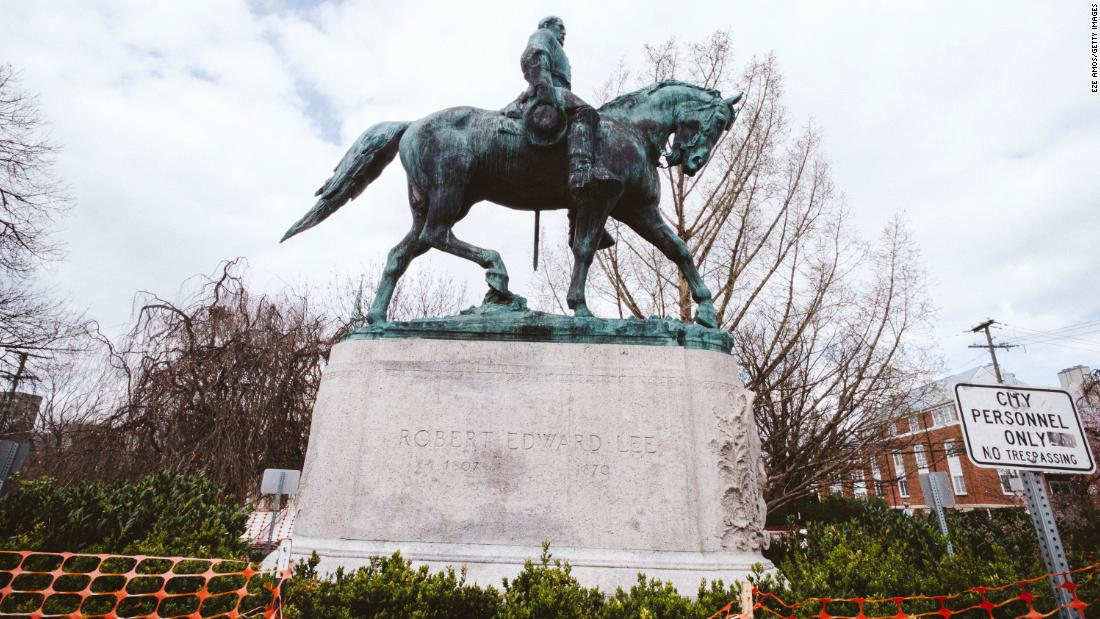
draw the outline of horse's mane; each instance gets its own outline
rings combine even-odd
[[[670,79],[654,83],[632,92],[621,95],[601,106],[600,110],[627,110],[635,107],[661,89],[673,86],[681,86],[704,92],[714,97],[721,98],[719,91],[698,86],[677,80]]]

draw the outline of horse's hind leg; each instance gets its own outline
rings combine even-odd
[[[451,228],[466,214],[467,210],[462,202],[462,188],[446,187],[430,192],[426,223],[420,235],[421,241],[437,249],[474,262],[486,269],[486,278],[489,288],[485,301],[495,303],[509,303],[516,297],[508,289],[509,277],[500,255],[497,251],[476,246],[461,240],[454,236]]]
[[[655,246],[679,267],[689,285],[693,299],[698,305],[694,321],[706,327],[717,328],[717,317],[712,298],[712,294],[700,275],[689,250],[684,242],[662,219],[656,205],[634,210],[623,209],[614,213],[615,217],[626,224],[640,236]]]
[[[590,200],[576,209],[575,235],[571,242],[574,260],[570,286],[566,297],[569,308],[574,310],[574,315],[578,317],[591,317],[592,315],[586,304],[586,284],[589,270],[600,241],[604,234],[604,228],[609,212],[618,196],[608,200]]]
[[[409,198],[413,219],[411,228],[404,238],[390,252],[380,281],[377,287],[371,307],[367,315],[367,321],[371,323],[384,322],[387,318],[388,308],[393,296],[397,282],[405,272],[412,260],[426,252],[431,247],[420,238],[425,223],[426,199],[410,184],[409,189]]]

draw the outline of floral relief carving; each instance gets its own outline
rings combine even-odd
[[[718,534],[723,548],[739,551],[757,551],[767,546],[767,537],[764,531],[766,504],[763,497],[764,467],[760,452],[760,441],[752,418],[750,393],[742,390],[729,399],[736,404],[730,408],[716,407],[712,410],[714,422],[715,438],[710,441],[710,450],[718,456],[717,466],[722,492],[720,502],[722,513]]]

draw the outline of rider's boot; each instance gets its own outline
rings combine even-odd
[[[599,120],[597,112],[592,107],[584,106],[574,111],[568,135],[569,177],[569,189],[573,202],[568,214],[569,220],[569,243],[573,243],[575,229],[576,209],[580,206],[595,200],[604,200],[614,196],[621,190],[621,182],[602,166],[594,163],[595,145],[595,135]],[[614,246],[615,240],[605,227],[597,247],[601,250]]]

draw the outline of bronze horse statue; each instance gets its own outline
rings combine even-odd
[[[408,192],[413,221],[410,231],[391,251],[366,320],[373,323],[384,322],[396,284],[413,259],[433,248],[473,261],[486,269],[487,301],[505,303],[512,301],[507,272],[498,252],[475,246],[456,238],[452,229],[477,202],[490,201],[513,209],[534,211],[570,208],[565,147],[536,148],[527,143],[521,121],[497,112],[468,107],[453,107],[412,122],[382,122],[362,133],[316,195],[320,197],[314,207],[285,233],[283,241],[319,223],[363,191],[399,153],[408,178]],[[608,216],[617,219],[662,251],[683,272],[697,306],[695,321],[707,327],[717,327],[711,293],[703,281],[683,240],[663,221],[659,208],[660,186],[657,170],[663,155],[668,166],[681,165],[686,175],[693,176],[707,161],[715,144],[735,120],[740,95],[724,100],[719,92],[668,79],[616,98],[600,108],[596,159],[621,181],[621,186],[604,200],[588,201],[577,208],[575,237],[571,240],[574,261],[567,302],[576,316],[591,316],[584,299],[587,275]],[[671,134],[672,147],[664,152]]]

